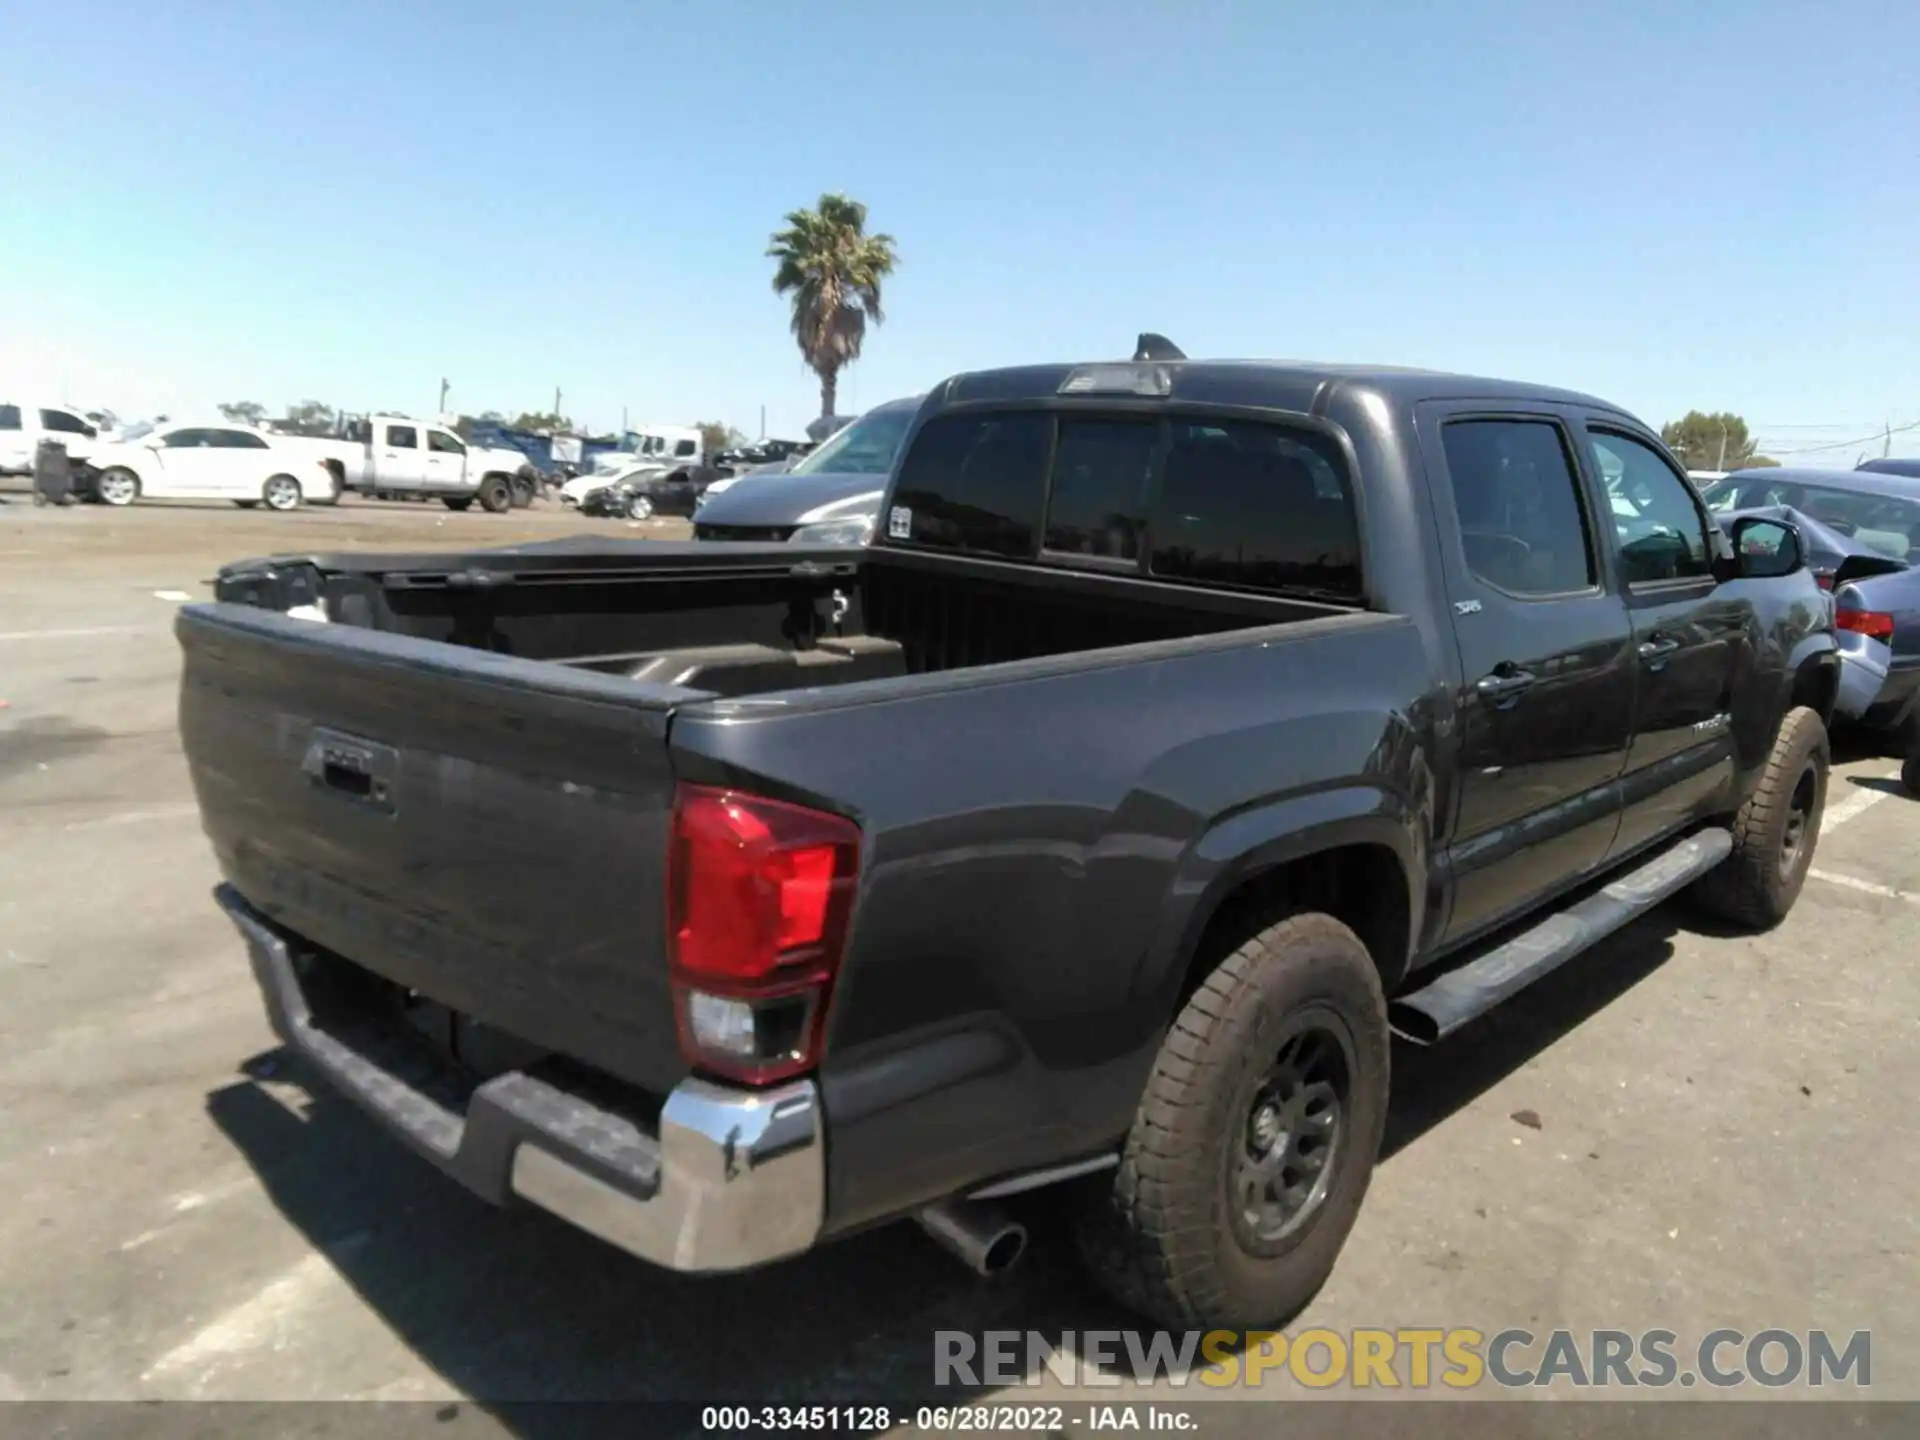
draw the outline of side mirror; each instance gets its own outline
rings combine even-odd
[[[1731,530],[1731,559],[1727,562],[1730,573],[1721,578],[1771,578],[1789,575],[1803,568],[1805,563],[1803,543],[1797,528],[1785,521],[1754,516],[1736,520]]]

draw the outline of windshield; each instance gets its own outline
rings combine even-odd
[[[1709,510],[1720,513],[1774,506],[1789,506],[1834,531],[1850,537],[1866,549],[1900,560],[1920,559],[1920,501],[1790,481],[1752,478],[1718,482],[1702,493]]]
[[[916,413],[914,408],[903,408],[870,412],[836,433],[792,467],[790,474],[801,475],[826,473],[884,475],[890,471],[904,436]]]

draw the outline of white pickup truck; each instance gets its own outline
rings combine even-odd
[[[36,448],[40,441],[49,439],[63,443],[70,458],[76,462],[91,461],[95,451],[104,441],[97,426],[72,407],[23,402],[16,403],[0,397],[0,474],[32,472]]]
[[[278,443],[308,446],[336,476],[343,489],[376,498],[437,498],[451,510],[465,510],[477,500],[483,510],[499,513],[532,500],[537,482],[527,457],[517,450],[470,446],[449,427],[401,415],[375,415],[349,422],[345,436],[324,438],[281,435]]]
[[[627,471],[642,465],[657,465],[662,473],[683,469],[690,472],[707,465],[704,438],[699,428],[680,426],[652,426],[624,433],[621,448],[594,455],[592,470],[605,474]]]

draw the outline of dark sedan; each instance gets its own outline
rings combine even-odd
[[[784,472],[745,475],[714,485],[695,513],[695,539],[706,541],[746,541],[860,545],[869,540],[895,457],[921,403],[921,396],[881,404],[844,428]]]

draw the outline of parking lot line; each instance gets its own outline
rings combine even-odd
[[[0,642],[96,637],[127,634],[164,633],[164,627],[148,625],[105,626],[0,632]]]
[[[192,818],[198,815],[198,802],[180,802],[180,803],[141,810],[120,811],[89,819],[69,822],[62,826],[63,831],[70,832],[97,828]]]
[[[149,1383],[187,1375],[193,1394],[210,1379],[221,1363],[261,1348],[284,1346],[296,1328],[296,1319],[329,1287],[342,1284],[331,1258],[323,1251],[312,1252],[262,1286],[255,1294],[212,1320],[184,1342],[162,1355],[140,1378]]]
[[[1920,904],[1920,896],[1878,883],[1818,869],[1809,869],[1807,873],[1809,878],[1884,898],[1898,899],[1909,903]]]
[[[1822,819],[1822,833],[1829,832],[1850,821],[1887,796],[1889,792],[1879,788],[1863,788],[1828,810]],[[1872,778],[1891,779],[1890,774]]]

